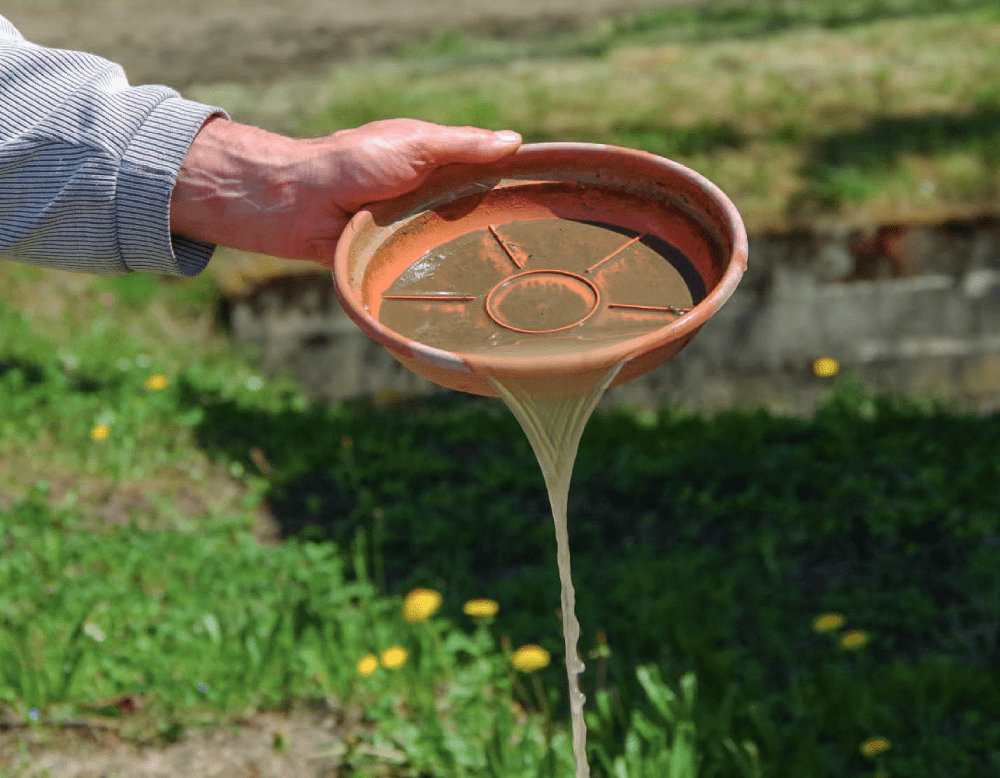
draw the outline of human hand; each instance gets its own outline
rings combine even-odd
[[[491,162],[511,154],[522,143],[519,134],[509,131],[499,133],[472,127],[449,127],[405,118],[379,121],[316,139],[296,140],[216,117],[205,124],[192,143],[177,180],[171,202],[171,232],[225,246],[278,257],[309,260],[331,267],[337,240],[352,216],[365,204],[401,195],[418,187],[434,169],[446,164]]]

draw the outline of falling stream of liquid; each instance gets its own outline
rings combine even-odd
[[[585,670],[577,649],[581,628],[575,614],[575,592],[572,582],[570,553],[567,524],[567,501],[573,467],[584,428],[598,402],[621,368],[620,364],[610,370],[596,386],[565,396],[553,398],[539,398],[527,396],[514,381],[491,379],[505,403],[517,419],[530,442],[544,477],[553,517],[557,546],[557,561],[561,587],[561,605],[576,778],[590,778],[589,766],[586,755],[586,729],[583,711],[585,698],[579,684],[579,675]]]
[[[473,230],[427,253],[405,270],[382,294],[378,306],[379,321],[389,329],[421,343],[457,353],[503,352],[525,358],[584,351],[625,341],[661,327],[685,313],[705,295],[698,276],[678,250],[657,237],[595,222],[538,219]],[[582,433],[597,403],[622,368],[621,364],[611,367],[597,384],[567,386],[566,394],[552,398],[535,396],[514,379],[491,376],[490,380],[527,435],[544,476],[554,521],[576,778],[589,778],[583,696],[579,677],[585,668],[576,651],[581,629],[575,613],[567,524],[567,499],[573,467]]]

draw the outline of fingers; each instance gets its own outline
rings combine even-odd
[[[498,132],[472,127],[454,127],[431,125],[419,138],[426,160],[434,165],[442,165],[454,163],[478,163],[495,161],[512,153],[523,143],[520,134],[511,130],[503,130]]]
[[[523,138],[516,132],[507,130],[498,132],[476,127],[439,125],[418,120],[400,118],[372,122],[357,128],[342,130],[312,143],[329,149],[331,183],[326,186],[326,193],[331,202],[347,214],[354,213],[364,204],[395,197],[419,187],[432,171],[442,166],[457,163],[479,164],[492,162],[512,154],[521,144]]]

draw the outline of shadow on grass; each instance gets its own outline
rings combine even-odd
[[[34,385],[42,382],[45,375],[43,369],[37,364],[33,363],[14,357],[0,358],[0,380],[11,373],[19,373],[25,385]]]
[[[724,684],[733,680],[737,661],[757,667],[766,686],[780,685],[787,652],[820,650],[808,639],[810,620],[824,609],[849,610],[852,622],[878,624],[883,638],[875,650],[888,660],[939,652],[998,657],[997,634],[965,647],[949,626],[957,614],[985,627],[989,603],[975,604],[985,570],[968,566],[987,551],[984,538],[1000,536],[1000,510],[995,453],[1000,447],[1000,416],[976,419],[885,404],[872,406],[832,405],[810,420],[780,419],[761,412],[733,412],[710,419],[665,415],[651,427],[620,411],[595,415],[583,438],[570,499],[570,527],[585,650],[603,629],[625,666],[655,660],[680,670],[693,667]],[[185,404],[203,409],[197,442],[215,457],[253,467],[267,461],[266,505],[287,537],[303,533],[347,547],[363,536],[370,565],[394,592],[421,585],[442,589],[453,614],[466,599],[489,595],[502,603],[505,631],[520,640],[558,645],[558,589],[552,529],[540,473],[520,429],[499,402],[446,394],[382,408],[369,403],[266,412],[183,387]],[[887,614],[885,600],[906,591],[908,608]]]
[[[663,43],[674,41],[698,43],[730,38],[759,38],[805,27],[836,29],[896,19],[995,9],[995,0],[859,0],[855,3],[836,0],[702,0],[698,2],[676,2],[607,20],[590,27],[582,26],[580,18],[557,16],[529,23],[489,21],[469,30],[452,29],[436,32],[422,40],[401,46],[401,56],[416,58],[441,58],[455,62],[509,61],[512,57],[605,56],[616,47],[630,42]],[[482,46],[483,42],[512,41],[524,41],[519,48]]]
[[[592,134],[585,137],[578,137],[561,131],[557,136],[545,131],[525,131],[524,140],[529,143],[559,142],[563,141],[598,142],[638,149],[669,158],[689,157],[716,151],[741,149],[751,138],[731,124],[722,122],[706,122],[690,127],[679,127],[645,120],[632,122],[617,122],[604,135],[597,136]]]
[[[652,122],[622,122],[613,125],[612,130],[618,142],[626,146],[638,148],[667,157],[687,157],[719,150],[729,150],[742,148],[748,140],[746,135],[728,123],[708,122],[689,127],[660,126]]]
[[[14,376],[20,387],[24,388],[37,386],[46,382],[55,374],[61,374],[69,391],[84,394],[92,394],[110,389],[115,386],[115,382],[73,372],[67,373],[51,363],[42,364],[17,357],[0,357],[0,380],[9,379]]]
[[[877,193],[883,178],[897,167],[900,159],[906,155],[942,156],[952,152],[966,152],[974,155],[989,169],[1000,167],[1000,106],[982,106],[969,113],[960,115],[943,113],[898,117],[879,117],[856,129],[823,136],[812,143],[801,172],[808,184],[796,201],[798,205],[812,204],[822,207],[831,207],[847,201],[863,199]]]
[[[698,4],[676,5],[644,11],[615,23],[615,32],[622,36],[648,35],[659,32],[664,38],[703,41],[733,37],[751,38],[764,36],[806,26],[835,29],[893,19],[926,16],[958,11],[995,10],[994,0],[870,0],[848,3],[831,0],[770,0],[766,2],[730,2],[705,2]]]

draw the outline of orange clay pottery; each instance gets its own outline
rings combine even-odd
[[[452,165],[437,169],[419,189],[395,199],[369,205],[354,216],[337,245],[333,272],[336,292],[344,309],[358,326],[417,374],[450,389],[490,396],[498,394],[489,377],[516,384],[533,396],[559,396],[587,390],[621,362],[615,385],[653,369],[679,352],[734,291],[747,266],[747,234],[737,210],[720,189],[699,174],[675,162],[645,152],[597,144],[547,143],[523,145],[513,156],[488,165]]]

